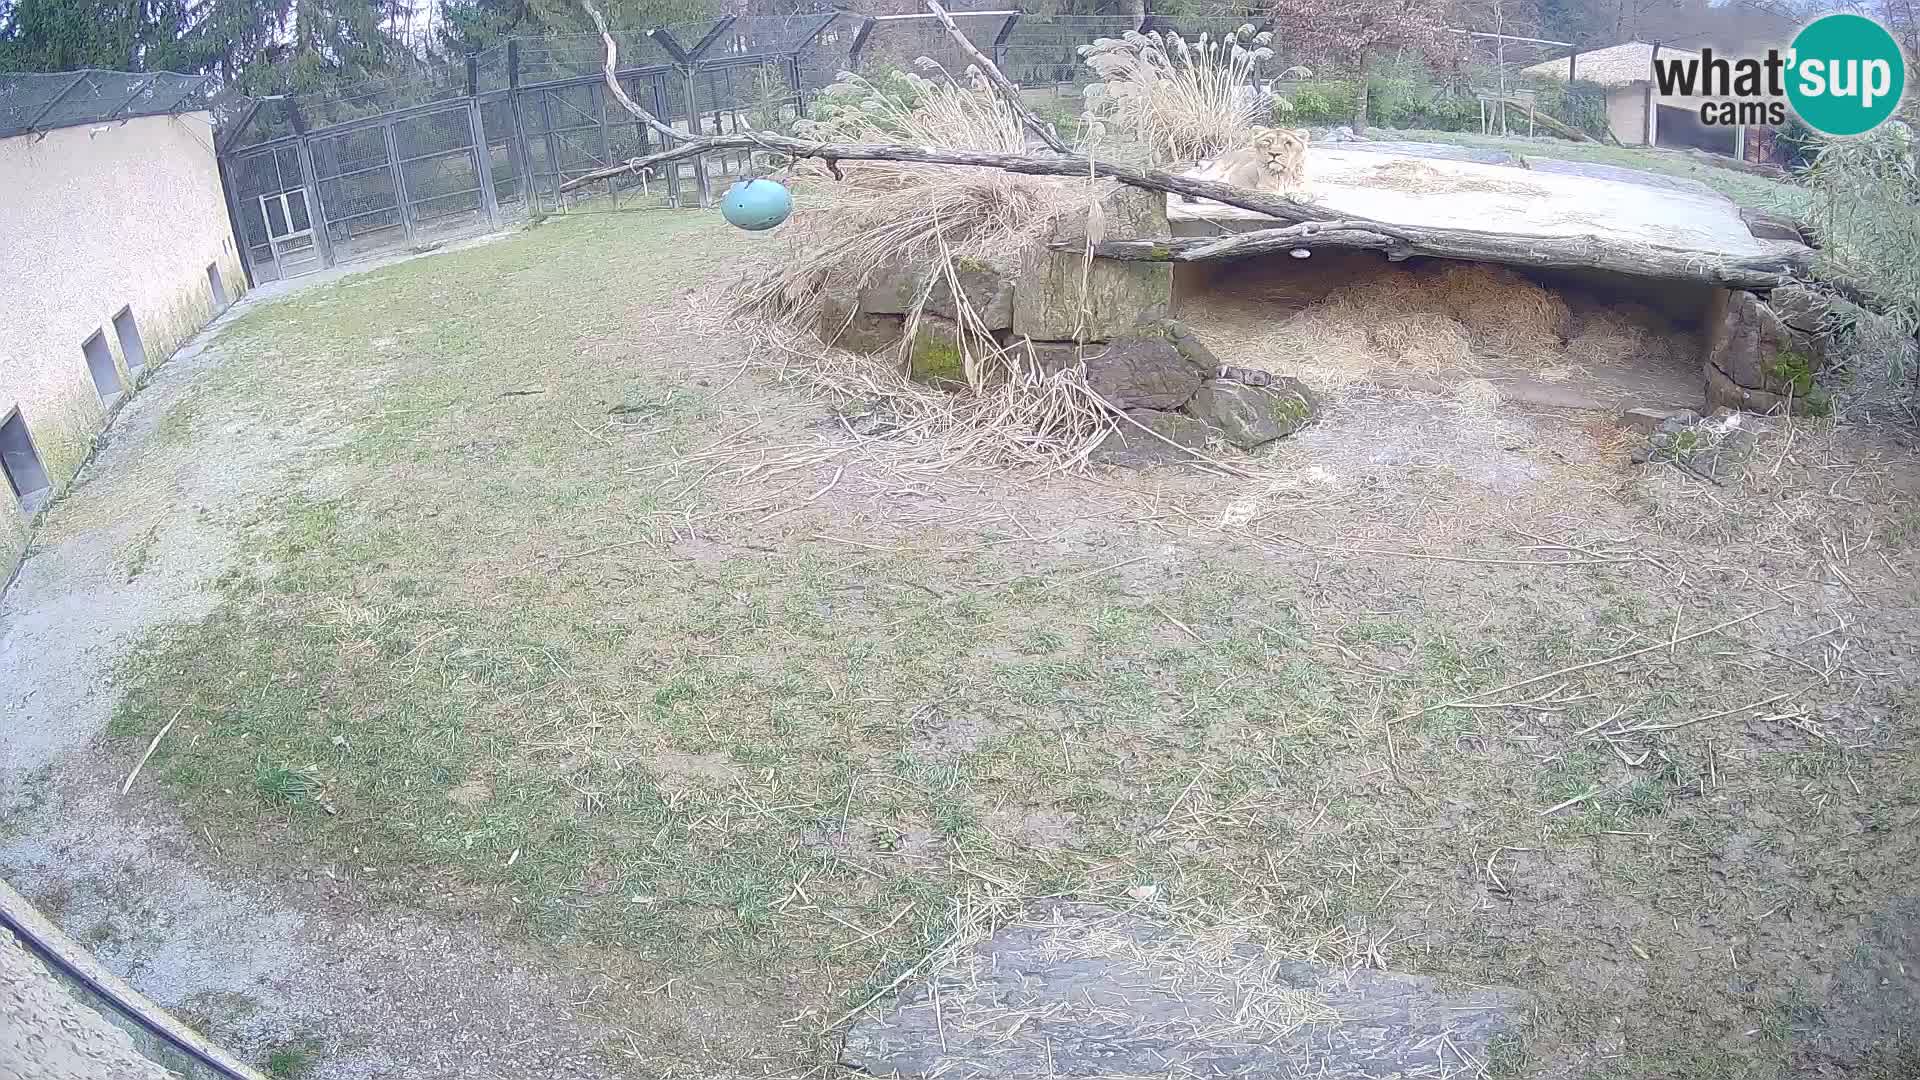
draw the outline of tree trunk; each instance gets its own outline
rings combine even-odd
[[[1416,255],[1542,269],[1590,269],[1659,280],[1699,282],[1741,289],[1771,289],[1807,275],[1812,251],[1763,257],[1738,258],[1614,237],[1514,235],[1458,229],[1344,220],[1307,223],[1217,237],[1111,241],[1094,246],[1095,257],[1133,261],[1194,262],[1238,258],[1257,254],[1321,250],[1378,250],[1397,260]]]
[[[1367,68],[1371,50],[1363,47],[1358,54],[1358,68],[1354,110],[1350,126],[1355,135],[1359,135],[1365,132],[1368,118],[1369,88]]]

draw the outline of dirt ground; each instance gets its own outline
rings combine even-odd
[[[1672,464],[1634,465],[1612,416],[1352,382],[1331,389],[1322,421],[1222,477],[1183,470],[1030,478],[909,468],[837,417],[858,410],[778,382],[709,289],[756,249],[705,214],[561,217],[501,242],[358,274],[242,312],[130,403],[83,483],[54,508],[0,614],[0,873],[143,991],[242,1054],[296,1076],[786,1076],[830,1074],[836,1032],[970,916],[1075,895],[1256,939],[1300,957],[1521,989],[1534,1022],[1484,1066],[1491,1076],[1911,1076],[1920,933],[1920,698],[1913,668],[1920,475],[1907,431],[1756,420],[1728,438],[1710,479]],[[120,784],[165,727],[129,796]]]

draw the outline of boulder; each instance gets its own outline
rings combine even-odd
[[[1129,409],[1115,431],[1110,434],[1090,453],[1091,463],[1136,468],[1193,459],[1194,455],[1183,449],[1204,450],[1211,431],[1203,422],[1181,413],[1146,409]]]
[[[988,331],[1001,331],[1013,326],[1014,285],[1011,277],[987,264],[968,259],[955,260],[954,274],[961,294]],[[925,310],[948,319],[958,319],[958,304],[946,274],[935,272]]]
[[[1030,355],[1037,372],[1042,375],[1049,375],[1066,370],[1080,363],[1083,347],[1073,342],[1026,341],[1022,339],[1014,338],[1005,343],[1013,348],[1026,351],[1022,355]],[[1100,345],[1084,347],[1089,351],[1098,350]]]
[[[887,314],[871,314],[860,310],[858,306],[859,290],[848,283],[829,283],[822,291],[822,299],[816,333],[822,342],[855,352],[872,353],[894,346],[902,336],[904,320],[902,316]]]
[[[944,387],[961,387],[967,384],[963,353],[958,326],[951,320],[923,313],[919,321],[908,354],[909,375],[917,381]]]
[[[1624,411],[1621,417],[1620,426],[1626,429],[1651,434],[1664,425],[1676,420],[1687,424],[1699,418],[1691,409],[1665,409],[1649,407],[1636,407]]]
[[[1740,215],[1752,236],[1761,239],[1790,241],[1797,244],[1806,244],[1806,240],[1796,220],[1782,215],[1742,207]]]
[[[1268,387],[1257,387],[1221,380],[1210,380],[1203,384],[1186,404],[1183,411],[1219,431],[1226,441],[1244,449],[1250,449],[1293,433],[1310,421],[1318,409],[1318,403],[1304,385],[1291,377],[1279,377]]]
[[[1223,365],[1209,347],[1182,322],[1169,320],[1162,324],[1162,329],[1169,341],[1180,355],[1206,378],[1215,377]]]
[[[1140,408],[1171,411],[1186,403],[1201,386],[1202,376],[1164,337],[1135,337],[1112,341],[1103,346],[1087,346],[1082,351],[1088,386],[1111,406],[1122,410]]]
[[[1013,301],[1013,330],[1036,340],[1110,340],[1132,334],[1143,324],[1165,318],[1171,301],[1172,269],[1169,264],[1095,259],[1089,268],[1082,250],[1087,234],[1086,219],[1070,217],[1057,223],[1048,236],[1029,246],[1023,257]],[[1163,194],[1119,185],[1099,201],[1104,239],[1168,239],[1170,234]],[[1053,248],[1052,243],[1069,244],[1066,248]]]
[[[1796,414],[1821,415],[1831,408],[1827,394],[1814,380],[1823,364],[1824,349],[1819,336],[1792,328],[1765,302],[1745,290],[1717,290],[1706,311],[1703,369],[1708,407],[1723,406],[1755,412],[1772,412],[1791,407]]]
[[[911,312],[927,287],[929,272],[927,265],[911,264],[903,258],[896,257],[874,271],[861,285],[858,295],[858,306],[863,313],[904,315]]]
[[[1486,1061],[1496,1039],[1524,1026],[1530,1001],[1518,989],[1440,981],[1406,973],[1308,962],[1246,940],[1200,939],[1141,916],[1094,904],[1055,903],[1011,920],[980,945],[947,959],[905,988],[890,1006],[865,1013],[848,1029],[840,1063],[864,1075],[955,1080],[1115,1076],[1246,1077],[1321,1077],[1339,1080],[1468,1075],[1467,1062]]]

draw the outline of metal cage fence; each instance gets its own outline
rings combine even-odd
[[[89,69],[49,74],[0,74],[0,138],[78,125],[212,109],[217,80],[212,76],[169,73],[129,73]]]

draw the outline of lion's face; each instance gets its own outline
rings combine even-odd
[[[1270,165],[1290,165],[1303,159],[1306,146],[1306,132],[1296,129],[1262,129],[1256,131],[1253,145],[1262,160]]]

